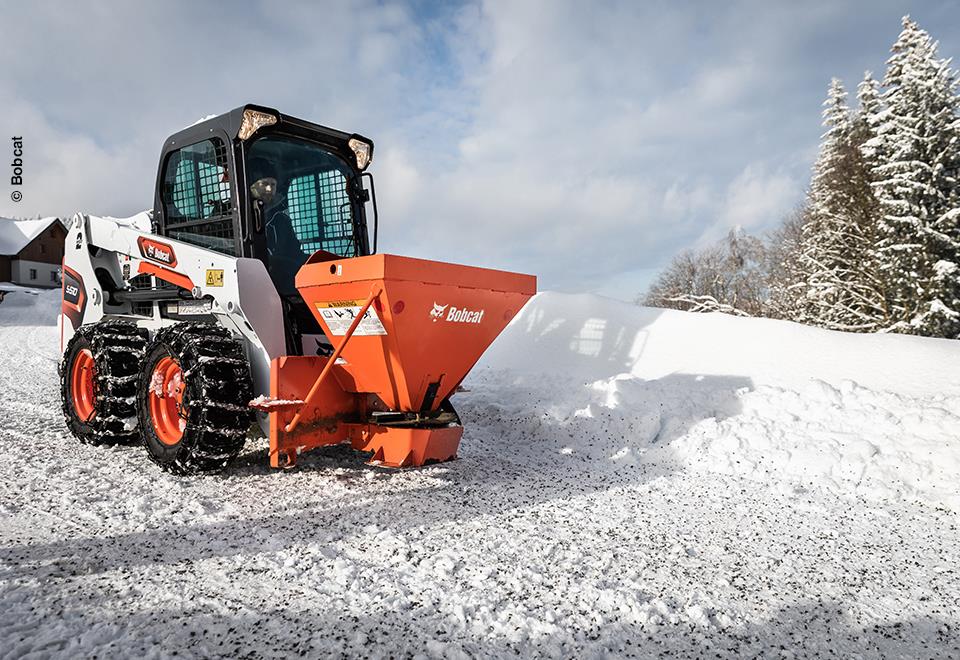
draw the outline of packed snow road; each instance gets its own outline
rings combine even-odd
[[[59,410],[54,297],[0,303],[0,657],[147,656],[265,657],[293,655],[440,656],[717,656],[956,657],[960,652],[958,489],[960,474],[960,355],[955,343],[899,337],[855,337],[764,321],[641,310],[592,297],[540,295],[499,342],[456,401],[467,429],[457,462],[397,472],[368,467],[361,456],[341,447],[309,453],[293,471],[270,471],[263,442],[251,444],[238,463],[219,476],[175,478],[158,471],[140,448],[95,448],[78,445],[66,432]]]

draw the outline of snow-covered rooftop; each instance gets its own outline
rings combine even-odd
[[[26,220],[16,220],[5,218],[0,218],[0,256],[15,256],[32,241],[55,222],[60,222],[59,218],[55,217]]]

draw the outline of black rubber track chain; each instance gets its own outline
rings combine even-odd
[[[142,360],[145,354],[148,336],[146,331],[129,322],[120,320],[107,320],[80,327],[69,342],[59,365],[62,410],[67,426],[81,442],[94,445],[128,444],[138,440],[136,401],[137,389]],[[91,351],[94,361],[95,412],[89,422],[81,422],[74,413],[68,392],[69,370],[67,361],[79,343]]]
[[[147,363],[140,378],[138,410],[145,444],[152,459],[165,470],[180,475],[217,471],[226,466],[243,448],[252,418],[249,406],[253,388],[248,362],[240,342],[225,329],[217,325],[184,322],[160,330],[147,350]],[[175,450],[165,450],[164,455],[159,455],[153,451],[146,435],[155,436],[147,407],[153,363],[157,350],[164,350],[178,361],[182,370],[186,389],[184,400],[187,413],[182,439]]]

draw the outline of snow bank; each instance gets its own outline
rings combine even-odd
[[[748,377],[759,383],[801,388],[812,378],[838,386],[848,379],[871,389],[913,394],[960,393],[960,341],[895,335],[865,335],[824,330],[786,321],[736,317],[717,313],[696,315],[679,311],[640,307],[589,294],[573,295],[544,292],[535,297],[487,352],[483,365],[532,372],[564,373],[592,380],[627,373],[648,380],[674,373]]]
[[[23,287],[7,287],[5,284],[2,288],[7,292],[0,304],[0,326],[39,326],[56,325],[61,303],[61,289],[30,289]]]
[[[787,322],[636,307],[596,296],[541,293],[531,302],[484,356],[481,373],[493,390],[520,379],[531,392],[514,403],[542,416],[564,419],[572,439],[554,450],[588,456],[611,466],[641,460],[652,448],[692,469],[738,475],[781,489],[818,488],[870,498],[911,498],[960,507],[960,342],[893,335],[860,335],[821,330]],[[587,418],[593,430],[600,419],[602,432],[577,432]]]

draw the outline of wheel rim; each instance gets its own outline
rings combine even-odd
[[[155,364],[151,377],[148,397],[151,422],[157,436],[164,445],[175,445],[181,440],[186,423],[186,411],[183,405],[183,398],[185,387],[182,370],[177,361],[170,357],[163,357]]]
[[[94,380],[95,380],[93,355],[89,349],[81,349],[75,356],[72,365],[70,379],[71,385],[70,390],[72,403],[75,413],[81,422],[88,422],[95,412],[95,401]]]

